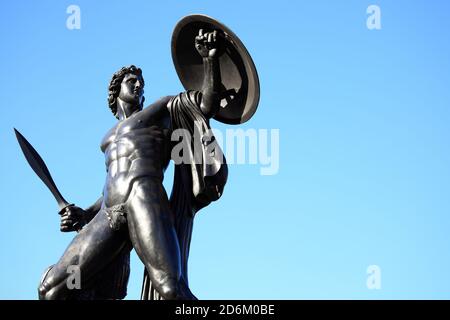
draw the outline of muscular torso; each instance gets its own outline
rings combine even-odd
[[[170,157],[170,136],[171,132],[170,119],[170,115],[167,106],[168,98],[164,98],[139,112],[135,113],[125,120],[121,121],[106,134],[101,144],[101,148],[105,155],[105,162],[107,171],[107,175],[104,190],[104,204],[108,207],[126,202],[132,187],[133,182],[137,179],[144,177],[150,177],[162,180],[164,171],[169,163]]]

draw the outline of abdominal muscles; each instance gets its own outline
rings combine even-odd
[[[124,137],[117,141],[111,143],[105,151],[105,157],[107,169],[107,174],[104,191],[105,205],[108,207],[127,202],[134,180],[143,177],[151,177],[160,179],[162,181],[163,176],[164,160],[161,150],[161,139],[157,139],[153,136],[146,135],[146,137],[135,137],[131,140]]]

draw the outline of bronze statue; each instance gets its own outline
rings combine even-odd
[[[129,252],[134,248],[145,267],[142,299],[196,299],[188,287],[187,266],[193,219],[198,211],[222,196],[228,173],[226,161],[210,130],[209,119],[215,118],[223,122],[235,124],[247,121],[255,112],[259,98],[259,83],[253,63],[241,42],[228,28],[206,16],[197,15],[184,18],[176,27],[172,41],[172,50],[176,69],[187,91],[175,96],[166,96],[143,109],[144,80],[141,69],[134,66],[123,67],[113,75],[109,87],[108,105],[119,121],[103,138],[100,149],[104,152],[107,174],[102,196],[90,207],[84,210],[64,200],[55,186],[45,165],[34,150],[17,131],[18,139],[30,164],[56,196],[61,209],[61,232],[74,231],[78,232],[58,262],[44,273],[38,290],[40,299],[121,299],[125,297],[129,273]],[[172,193],[169,199],[162,184],[163,174],[174,154],[174,147],[180,139],[189,139],[179,155],[184,161],[175,161],[175,175]],[[78,266],[81,273],[81,290],[72,290],[67,287],[68,268],[71,264]],[[178,129],[181,133],[174,140],[174,134]]]

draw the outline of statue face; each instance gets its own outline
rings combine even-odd
[[[143,81],[142,77],[134,74],[129,73],[125,75],[122,81],[119,96],[119,98],[125,102],[136,105],[140,105],[142,101],[144,92],[143,87]]]

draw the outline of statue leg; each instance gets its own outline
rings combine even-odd
[[[177,237],[174,226],[174,219],[172,215],[166,193],[160,179],[145,177],[135,181],[127,204],[128,208],[128,227],[130,236],[133,246],[148,272],[153,285],[161,296],[165,299],[195,299],[181,276],[181,265],[180,250]]]
[[[87,225],[77,234],[60,259],[53,267],[46,271],[40,285],[38,290],[40,299],[50,300],[59,299],[68,299],[74,295],[78,290],[68,288],[67,281],[72,274],[74,267],[79,271],[81,290],[88,289],[96,274],[103,270],[121,251],[128,243],[128,235],[126,230],[120,231],[114,231],[109,225],[109,221],[105,213],[102,209],[88,225]]]

